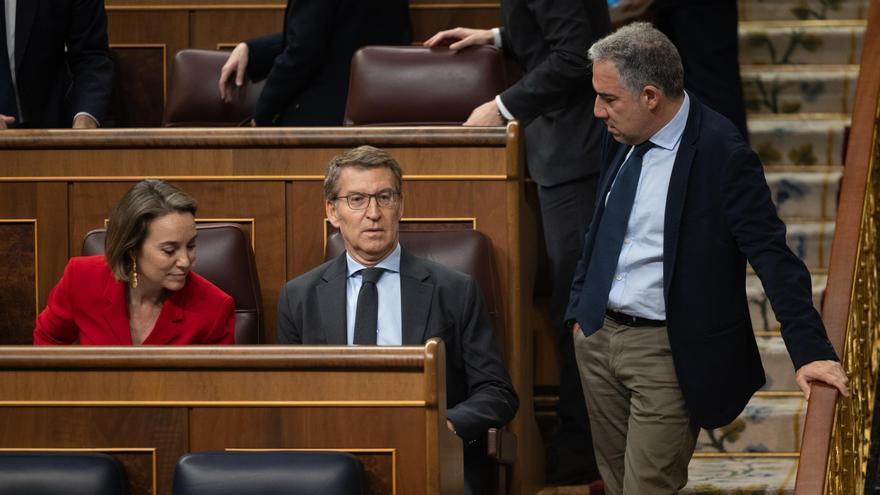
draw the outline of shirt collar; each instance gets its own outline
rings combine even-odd
[[[655,146],[671,151],[677,146],[683,134],[687,121],[690,103],[688,94],[684,91],[684,97],[681,106],[675,116],[660,130],[649,139]]]
[[[392,272],[399,273],[400,269],[401,248],[398,242],[395,249],[384,259],[374,266]],[[349,278],[358,273],[362,270],[368,267],[361,264],[354,260],[348,252],[346,252],[347,266],[347,275]]]

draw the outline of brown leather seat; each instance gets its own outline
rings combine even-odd
[[[231,103],[227,104],[220,99],[218,84],[221,69],[229,55],[228,51],[185,49],[177,52],[173,60],[163,124],[167,127],[203,126],[212,127],[241,125],[249,120],[263,87],[263,81],[255,83],[246,80],[242,87],[234,90],[235,97]]]
[[[501,348],[505,349],[504,320],[504,313],[500,291],[500,285],[495,265],[491,242],[485,234],[475,230],[401,230],[399,241],[401,245],[414,255],[430,260],[469,275],[476,281],[482,292],[487,310],[493,322],[496,338]],[[487,455],[496,462],[491,472],[481,476],[486,485],[481,493],[507,493],[509,471],[505,468],[516,460],[517,436],[507,430],[491,428],[487,433]],[[337,231],[328,237],[325,259],[330,260],[342,254],[345,249],[341,235]]]
[[[353,55],[344,125],[392,125],[396,124],[419,125],[458,125],[465,122],[475,107],[492,99],[507,87],[506,62],[500,50],[489,46],[470,47],[456,52],[444,48],[435,49],[413,46],[400,47],[384,46],[369,46],[360,49]]]
[[[260,287],[253,253],[248,237],[238,225],[230,223],[197,224],[198,238],[197,257],[193,269],[233,298],[236,316],[235,327],[235,343],[240,344],[257,344],[260,340],[262,321],[262,305]],[[103,254],[106,229],[97,229],[89,232],[84,239],[81,253],[85,256]]]

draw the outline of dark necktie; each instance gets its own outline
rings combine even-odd
[[[649,140],[635,147],[623,165],[612,187],[595,235],[595,243],[589,263],[576,313],[576,317],[586,335],[590,335],[602,327],[610,290],[628,225],[642,167],[643,156],[654,145]]]
[[[355,319],[354,332],[354,345],[377,345],[378,292],[376,284],[379,279],[385,270],[381,268],[372,267],[361,270],[362,283],[358,296]]]
[[[17,108],[12,76],[9,64],[6,37],[5,7],[1,4],[0,6],[0,24],[0,114],[17,118]]]

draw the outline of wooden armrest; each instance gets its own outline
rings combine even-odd
[[[504,429],[490,428],[487,433],[487,455],[501,464],[511,465],[515,462],[517,455],[517,436],[513,433]]]

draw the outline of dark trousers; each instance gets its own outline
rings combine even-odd
[[[560,384],[557,411],[560,424],[556,434],[547,443],[547,483],[571,484],[591,481],[599,477],[593,450],[588,416],[575,357],[572,334],[564,329],[563,320],[569,297],[571,284],[577,262],[581,256],[585,232],[592,217],[597,186],[598,176],[594,175],[586,179],[550,187],[538,186],[538,195],[541,211],[546,250],[549,264],[551,284],[550,316],[560,353]]]
[[[748,142],[746,115],[738,59],[738,14],[735,0],[720,0],[722,1],[660,2],[657,9],[657,26],[677,47],[683,63],[685,87],[696,95],[701,102],[731,120]]]

